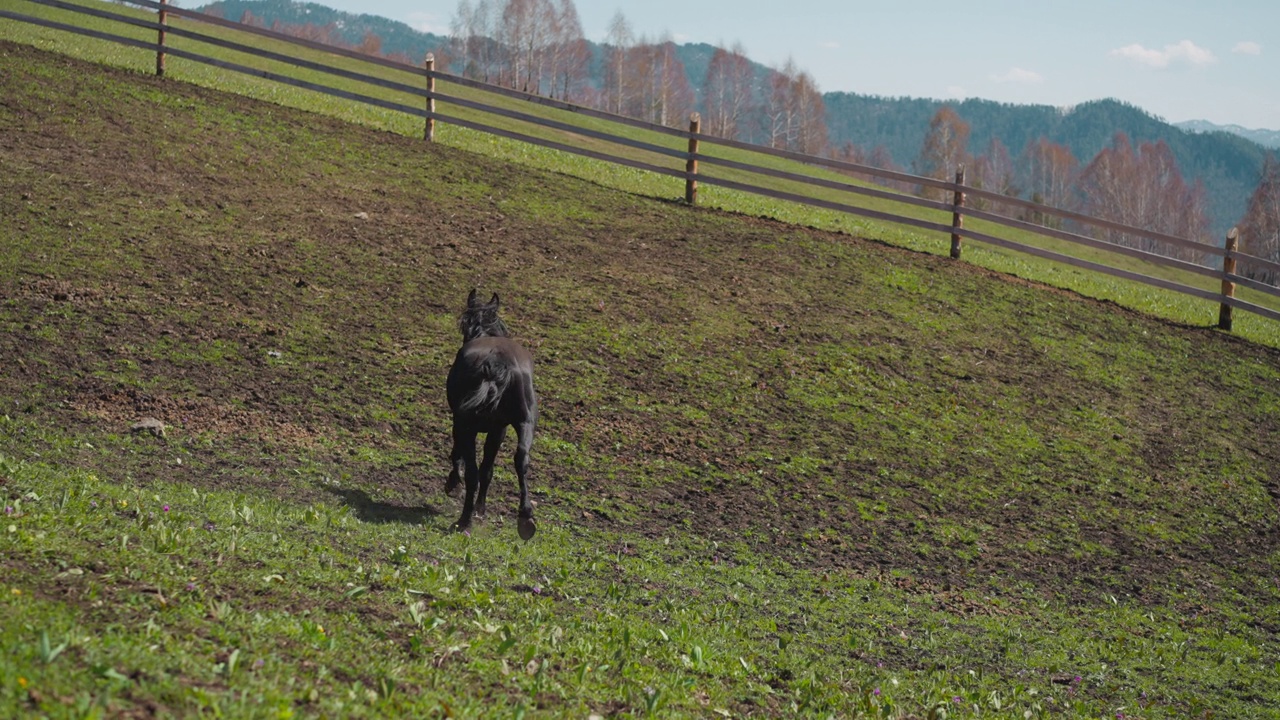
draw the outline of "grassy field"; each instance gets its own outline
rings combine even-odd
[[[872,240],[669,202],[305,112],[0,42],[0,358],[0,615],[0,717],[454,717],[1280,717],[1280,523],[1274,499],[1280,492],[1280,354],[1272,348]],[[473,286],[503,295],[508,322],[536,354],[543,415],[533,456],[539,535],[527,545],[516,539],[510,465],[500,467],[489,517],[470,537],[448,532],[459,507],[442,493],[449,441],[442,380],[458,342],[452,319]],[[164,437],[129,430],[145,416],[168,424]]]
[[[1217,322],[1217,305],[1211,302],[970,241],[965,249],[965,262],[1074,291],[1179,322],[1204,326]],[[627,168],[443,124],[436,129],[439,142],[524,165],[561,172],[615,188],[666,200],[684,196],[680,179]],[[170,56],[167,73],[171,78],[261,99],[415,137],[422,135],[422,118],[361,104]],[[704,182],[699,199],[704,206],[869,237],[925,252],[947,254],[948,236],[720,188]],[[154,53],[15,22],[0,22],[0,37],[147,73],[154,69]],[[1220,283],[1213,279],[968,218],[966,225],[974,230],[1118,268],[1216,292]],[[257,57],[171,34],[169,46],[417,108],[425,103],[421,97]],[[904,204],[778,180],[704,163],[701,172],[714,176],[944,224],[950,223],[950,214]],[[425,83],[422,77],[176,17],[171,22],[204,34],[417,87]],[[443,101],[439,112],[682,171],[684,161],[495,116],[487,116]],[[673,149],[683,149],[683,140],[441,83],[439,91],[599,131],[610,132]],[[17,0],[0,0],[0,8],[154,42],[154,32]],[[789,161],[704,144],[701,152],[803,175],[850,183],[846,176]],[[1234,331],[1242,337],[1280,347],[1280,324],[1238,311]],[[154,22],[154,13],[92,0],[71,0],[90,7],[105,8]],[[1280,298],[1241,287],[1240,298],[1280,310]]]

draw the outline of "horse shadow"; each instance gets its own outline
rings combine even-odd
[[[337,497],[354,511],[357,518],[363,522],[376,523],[398,523],[414,525],[421,525],[441,514],[441,510],[430,504],[417,507],[413,507],[377,501],[373,500],[367,492],[357,489],[331,487],[326,489]]]

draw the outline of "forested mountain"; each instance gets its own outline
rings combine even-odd
[[[1254,129],[1245,128],[1238,125],[1218,125],[1202,120],[1194,120],[1175,123],[1176,127],[1193,133],[1225,132],[1245,138],[1270,149],[1280,149],[1280,130]]]
[[[1031,105],[1014,105],[974,99],[955,102],[909,98],[891,98],[836,92],[824,94],[831,143],[836,146],[848,141],[867,149],[883,144],[897,163],[909,168],[918,155],[932,117],[943,105],[950,105],[971,128],[969,152],[979,155],[994,136],[1015,155],[1041,137],[1069,148],[1082,165],[1087,163],[1121,131],[1135,143],[1164,141],[1171,149],[1185,178],[1202,181],[1207,191],[1213,232],[1220,236],[1244,215],[1247,199],[1257,185],[1267,150],[1257,143],[1227,132],[1186,132],[1134,106],[1115,100],[1093,101],[1069,108]]]
[[[1210,229],[1219,238],[1244,215],[1248,198],[1258,184],[1267,150],[1261,145],[1234,133],[1198,126],[1191,132],[1174,126],[1134,106],[1114,100],[1093,101],[1065,109],[1047,106],[1014,105],[974,99],[959,101],[871,96],[845,92],[823,93],[828,146],[835,152],[847,144],[856,145],[867,158],[879,146],[900,166],[910,169],[920,153],[932,118],[943,105],[950,105],[970,128],[968,152],[975,156],[984,152],[995,137],[1016,157],[1028,144],[1043,138],[1069,149],[1081,166],[1086,165],[1121,132],[1135,144],[1163,141],[1169,146],[1183,176],[1190,182],[1201,181],[1207,192]],[[428,51],[449,55],[449,38],[415,30],[406,24],[371,15],[353,15],[318,4],[276,0],[221,0],[198,9],[235,21],[250,16],[257,25],[304,27],[336,35],[336,39],[355,48],[375,37],[378,52],[409,62],[419,63]],[[684,70],[692,110],[707,111],[702,92],[716,48],[703,42],[669,46]],[[583,92],[599,95],[606,84],[606,46],[585,40],[586,56]],[[764,102],[774,70],[750,61],[757,102]],[[743,126],[740,138],[766,143],[763,112],[756,112],[751,127]],[[668,124],[681,125],[687,113],[676,110],[665,114]]]

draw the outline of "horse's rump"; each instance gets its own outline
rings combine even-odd
[[[450,404],[455,413],[473,417],[488,417],[498,413],[509,393],[515,394],[510,400],[512,408],[525,405],[526,389],[513,387],[513,383],[524,383],[523,378],[531,378],[532,362],[527,352],[517,342],[504,338],[482,337],[465,344],[459,351],[449,374],[448,387]]]

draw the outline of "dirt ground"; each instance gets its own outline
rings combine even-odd
[[[940,605],[961,612],[1001,612],[961,594],[997,579],[1085,603],[1100,602],[1100,589],[1160,602],[1175,597],[1174,586],[1227,583],[1265,603],[1274,594],[1235,577],[1269,577],[1280,540],[1275,501],[1280,483],[1276,406],[1278,353],[1199,328],[1179,327],[1085,298],[870,241],[613,193],[577,181],[233,96],[115,71],[52,87],[31,48],[1,43],[0,211],[5,218],[0,283],[0,405],[12,418],[0,452],[79,466],[139,483],[162,478],[208,487],[263,488],[299,502],[346,501],[368,520],[421,522],[444,530],[457,507],[438,490],[448,467],[443,378],[457,343],[451,320],[470,286],[500,290],[508,301],[507,320],[537,355],[543,417],[535,458],[535,498],[564,521],[662,537],[689,530],[726,543],[722,563],[742,552],[769,553],[801,566],[890,577],[928,589]],[[982,457],[957,445],[921,457],[912,449],[949,401],[975,404],[1004,397],[1038,440],[1026,453]],[[805,387],[847,388],[859,382],[901,412],[868,432],[814,407]],[[1135,379],[1111,385],[1073,366],[1046,338],[1067,346],[1086,337],[1082,358]],[[1154,487],[1139,495],[1102,487],[1090,472],[1129,467]],[[817,348],[844,347],[858,368],[851,379],[825,367]],[[163,440],[128,431],[145,416],[170,426]],[[1091,409],[1112,417],[1089,435],[1072,418]],[[890,269],[920,284],[904,290],[880,281]],[[509,502],[513,482],[502,474],[491,506]],[[54,60],[63,79],[84,69],[70,60]],[[991,326],[1002,315],[1031,328]],[[296,468],[305,481],[281,479]]]

